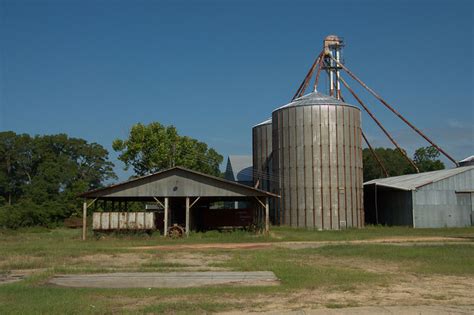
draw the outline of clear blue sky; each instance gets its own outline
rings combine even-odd
[[[111,143],[116,137],[125,138],[131,125],[138,122],[147,123],[153,121],[175,125],[181,133],[206,142],[225,156],[229,154],[251,154],[251,126],[269,117],[272,110],[288,102],[322,45],[323,38],[330,33],[346,38],[345,61],[348,66],[406,116],[458,159],[474,153],[473,54],[473,1],[176,1],[146,1],[0,0],[0,130],[12,130],[19,133],[40,134],[64,133],[102,144],[111,151]],[[366,94],[361,93],[379,117],[409,151],[426,144]],[[362,126],[375,146],[390,145],[365,114]],[[120,170],[123,166],[112,152],[112,158],[122,179],[127,175]]]

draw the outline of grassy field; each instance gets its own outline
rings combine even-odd
[[[0,277],[21,270],[31,271],[31,275],[18,282],[0,285],[0,314],[151,313],[208,313],[232,310],[270,310],[308,308],[325,308],[404,303],[408,305],[449,303],[459,305],[473,304],[474,262],[474,228],[444,229],[422,229],[370,227],[360,230],[330,231],[319,232],[286,228],[273,228],[269,237],[242,232],[226,233],[195,233],[189,239],[171,240],[155,236],[114,235],[97,239],[92,237],[86,242],[80,241],[80,231],[63,229],[48,230],[38,229],[0,232]],[[128,271],[190,271],[212,270],[273,271],[282,283],[278,286],[255,287],[220,286],[216,287],[177,289],[86,289],[54,287],[46,282],[53,274]],[[132,247],[143,246],[212,243],[238,243],[242,242],[275,243],[270,247],[255,249],[187,249],[165,250],[149,249],[137,250]],[[428,237],[456,237],[460,242],[443,242],[377,243],[363,242],[352,245],[351,241]],[[291,242],[324,242],[321,246],[293,247]],[[410,292],[409,296],[402,296],[399,292]]]

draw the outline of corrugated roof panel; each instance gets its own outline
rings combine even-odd
[[[394,188],[402,190],[415,190],[418,188],[437,181],[474,169],[474,166],[469,166],[465,167],[461,167],[450,169],[428,172],[398,176],[386,178],[375,179],[364,183],[364,185],[368,185],[375,184],[378,186],[382,186]]]

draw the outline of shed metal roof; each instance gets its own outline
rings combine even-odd
[[[176,167],[113,185],[106,187],[93,190],[80,194],[79,197],[88,198],[99,198],[138,199],[142,200],[157,197],[212,197],[235,198],[254,196],[269,197],[279,197],[279,196],[265,191],[224,179],[180,167]]]
[[[386,178],[375,179],[370,181],[365,182],[364,185],[374,185],[388,187],[407,191],[414,190],[423,186],[445,179],[470,170],[474,169],[474,166],[468,166],[466,167],[461,167],[450,169],[413,174],[392,177]]]

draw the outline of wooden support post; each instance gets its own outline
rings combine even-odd
[[[82,240],[85,241],[86,239],[87,220],[87,201],[88,200],[84,199],[83,206],[83,223],[82,236]]]
[[[164,235],[165,237],[168,236],[168,218],[169,198],[167,197],[165,197],[164,202]]]
[[[186,228],[185,226],[186,231],[186,235],[188,238],[190,231],[190,198],[188,197],[186,197],[186,224],[185,222]]]
[[[268,197],[266,197],[265,202],[265,233],[268,234],[269,232],[269,202]]]

